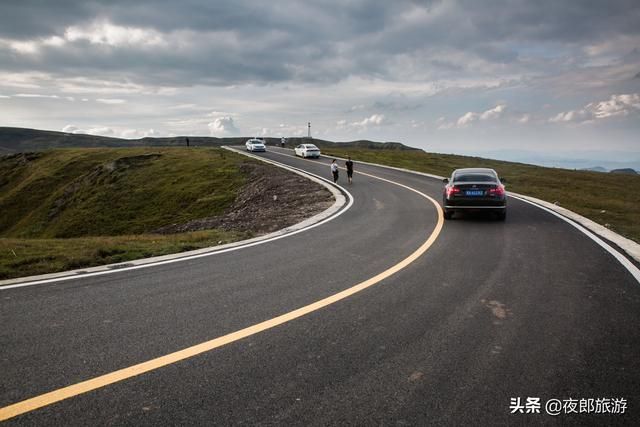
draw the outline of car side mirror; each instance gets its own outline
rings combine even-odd
[[[443,181],[443,183],[448,184],[449,182],[449,178],[445,178],[441,181]]]
[[[505,183],[507,182],[506,178],[502,177],[500,179],[501,182]]]

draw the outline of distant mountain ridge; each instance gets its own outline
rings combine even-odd
[[[635,170],[631,168],[622,168],[620,169],[615,169],[610,171],[610,173],[621,174],[627,174],[634,175],[638,175],[638,172]]]
[[[20,152],[39,151],[57,148],[137,147],[152,146],[186,146],[188,137],[190,146],[215,146],[244,144],[249,137],[214,137],[192,136],[160,137],[148,137],[136,139],[127,139],[81,134],[68,133],[55,131],[8,127],[0,127],[0,154],[8,154]],[[287,139],[287,146],[291,147],[305,142],[312,142],[320,147],[333,146],[338,143],[341,147],[378,149],[405,150],[419,150],[397,142],[378,142],[363,140],[344,142],[335,142],[311,138],[293,137]],[[280,144],[280,138],[262,138],[270,145]]]
[[[594,167],[579,169],[582,171],[587,171],[604,173],[625,174],[637,175],[639,172],[632,168],[618,168],[609,170],[603,167],[598,166]]]
[[[540,166],[573,170],[590,170],[594,169],[599,172],[607,172],[616,169],[621,169],[630,168],[640,172],[640,150],[634,151],[612,151],[596,150],[588,151],[582,150],[545,152],[541,152],[526,150],[506,150],[492,150],[482,151],[478,153],[481,157],[536,165]]]

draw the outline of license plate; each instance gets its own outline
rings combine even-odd
[[[482,190],[467,190],[465,193],[466,196],[482,196],[484,195],[484,191]]]

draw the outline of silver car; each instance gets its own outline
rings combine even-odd
[[[266,145],[264,141],[260,139],[254,138],[252,138],[247,141],[245,145],[246,146],[246,150],[252,152],[265,152],[266,150]]]
[[[294,152],[295,150],[295,155],[305,158],[309,157],[318,158],[320,157],[321,153],[317,146],[313,144],[302,144],[295,147]]]

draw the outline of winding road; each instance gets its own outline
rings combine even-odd
[[[0,291],[0,419],[11,425],[153,425],[178,424],[375,425],[636,424],[640,421],[640,284],[614,257],[580,231],[550,213],[516,199],[509,199],[509,217],[505,223],[480,216],[444,222],[438,205],[443,183],[423,176],[357,163],[353,184],[348,186],[344,170],[340,179],[352,204],[326,223],[291,236],[236,250],[167,264]],[[624,414],[546,414],[545,401],[601,398],[625,400]],[[260,156],[329,178],[329,159],[305,160],[293,157],[291,150],[271,148]],[[513,399],[541,398],[541,413],[521,413]]]

